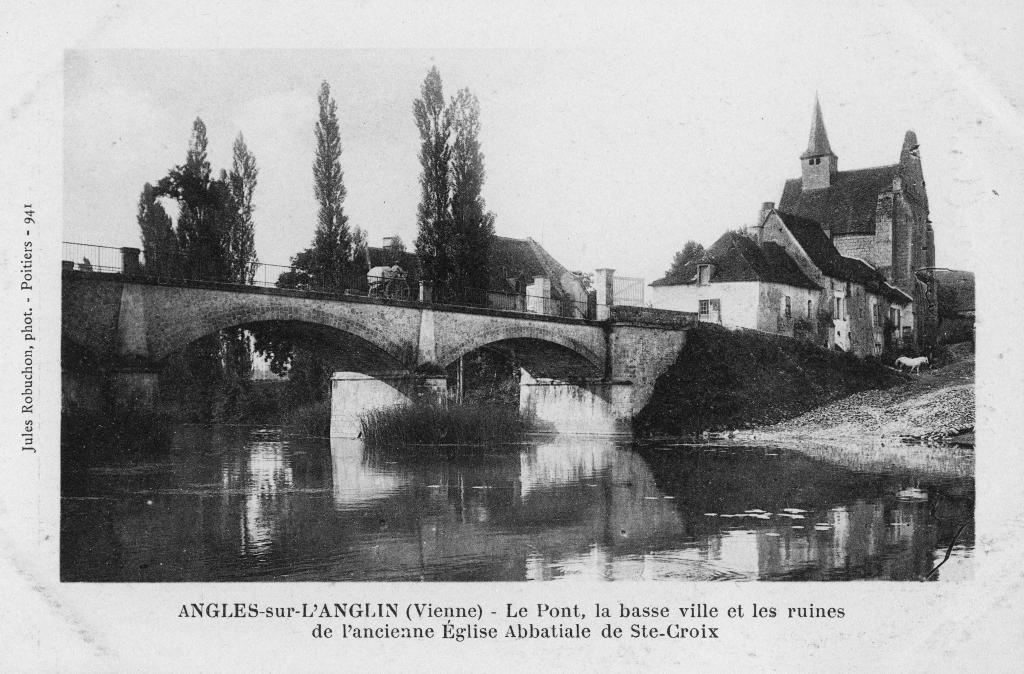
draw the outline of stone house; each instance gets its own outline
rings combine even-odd
[[[935,266],[935,244],[917,138],[913,131],[906,131],[898,163],[847,171],[838,171],[838,158],[831,148],[819,103],[816,98],[807,150],[800,156],[801,176],[786,181],[778,206],[779,210],[818,223],[821,230],[843,256],[862,260],[882,274],[887,282],[912,297],[916,309],[913,322],[909,324],[912,341],[920,338],[929,343],[934,340],[938,321],[937,289],[929,270]]]
[[[886,345],[903,338],[903,325],[913,323],[913,305],[911,297],[887,282],[880,272],[864,261],[842,256],[816,223],[766,207],[759,218],[760,226],[749,232],[728,232],[710,246],[701,259],[690,262],[679,272],[651,283],[654,308],[697,312],[701,321],[717,323],[730,328],[747,328],[809,340],[826,347],[850,351],[861,356],[880,354]]]
[[[520,239],[495,235],[490,252],[487,287],[479,289],[479,304],[488,308],[573,317],[584,317],[588,315],[588,304],[593,302],[582,281],[558,262],[538,243],[531,238]],[[418,289],[423,276],[422,264],[415,252],[402,251],[391,245],[391,237],[385,237],[383,247],[367,247],[370,268],[398,264],[406,273],[413,297],[418,296]]]
[[[817,222],[771,208],[766,204],[752,235],[763,245],[776,244],[784,249],[794,262],[819,288],[817,302],[808,305],[807,317],[820,343],[861,355],[878,355],[888,346],[896,346],[914,341],[915,307],[912,296],[889,282],[881,272],[864,260],[842,255]]]
[[[716,323],[729,328],[753,328],[761,331],[795,336],[798,318],[805,315],[808,300],[816,304],[819,286],[804,274],[782,247],[774,243],[761,246],[752,237],[736,232],[727,232],[708,248],[701,259],[688,264],[678,273],[667,276],[652,283],[652,302],[655,308],[697,312],[699,321]]]

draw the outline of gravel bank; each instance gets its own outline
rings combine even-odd
[[[955,361],[943,367],[924,371],[918,375],[910,375],[908,380],[889,389],[860,392],[815,409],[797,417],[777,424],[735,433],[735,438],[765,441],[801,438],[817,440],[832,440],[886,438],[952,439],[972,444],[975,419],[974,356],[966,345],[959,345],[953,351]]]

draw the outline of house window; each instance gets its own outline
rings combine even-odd
[[[710,265],[698,265],[698,285],[710,285]]]
[[[784,313],[785,317],[789,318],[792,316],[791,305],[791,300],[790,296],[784,296]]]
[[[699,300],[699,314],[705,316],[709,314],[709,300]]]

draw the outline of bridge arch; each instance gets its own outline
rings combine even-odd
[[[415,356],[408,345],[404,345],[389,337],[382,326],[369,324],[352,315],[328,312],[313,306],[285,306],[275,303],[267,302],[254,304],[250,303],[230,310],[199,313],[189,320],[176,322],[162,326],[150,326],[149,333],[150,355],[152,359],[160,361],[198,339],[228,328],[272,322],[307,324],[326,328],[352,336],[381,355],[378,366],[387,369],[406,369]]]
[[[462,357],[489,345],[509,345],[523,362],[524,368],[534,376],[564,379],[579,379],[601,377],[604,372],[604,357],[582,342],[557,329],[548,329],[538,326],[511,323],[481,331],[471,333],[439,350],[437,354],[437,363],[445,369]]]

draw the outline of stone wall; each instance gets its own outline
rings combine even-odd
[[[614,389],[612,403],[616,416],[632,418],[650,401],[656,379],[676,360],[686,341],[686,332],[680,330],[660,329],[626,325],[615,325],[610,335],[611,366],[610,381],[614,383],[629,382],[633,385],[630,389]]]
[[[759,306],[756,325],[750,326],[761,331],[795,337],[799,320],[803,321],[812,332],[816,332],[817,317],[821,295],[821,291],[781,284],[761,283],[760,288]],[[784,309],[786,296],[790,298],[791,315],[786,318]],[[810,310],[807,309],[810,301]]]

